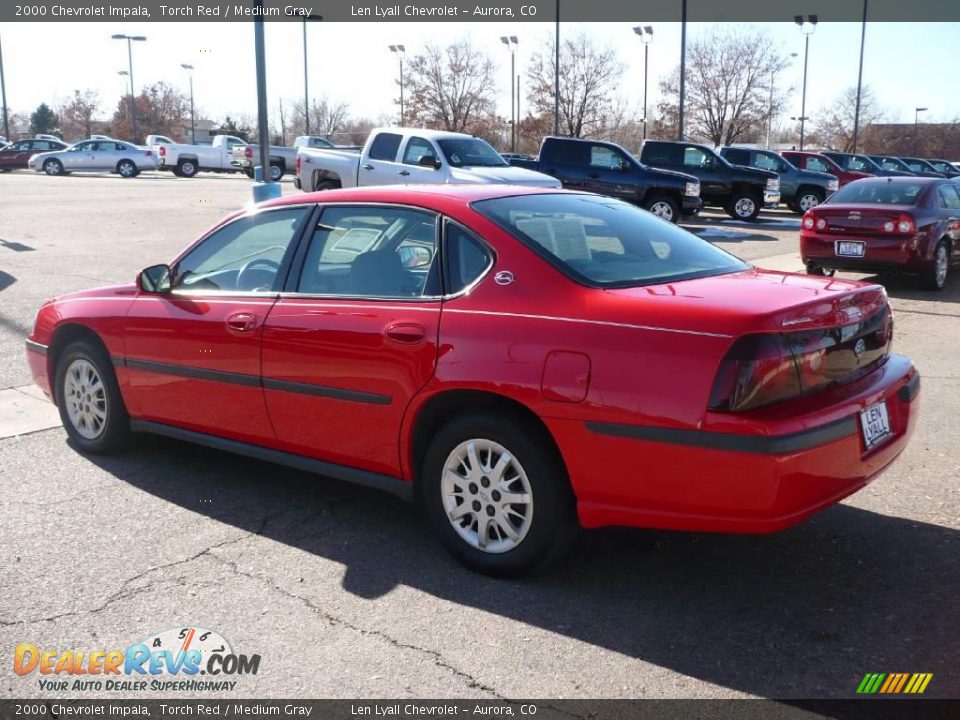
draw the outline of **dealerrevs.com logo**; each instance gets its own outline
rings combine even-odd
[[[204,691],[233,691],[238,681],[234,677],[257,674],[262,656],[237,654],[228,640],[219,632],[195,626],[171,628],[154,634],[124,649],[49,649],[30,643],[19,643],[14,651],[14,672],[21,677],[36,677],[40,689],[47,691],[113,691],[126,692],[151,691],[193,692]]]

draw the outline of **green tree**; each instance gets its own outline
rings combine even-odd
[[[246,142],[249,142],[253,133],[253,128],[241,121],[234,120],[228,114],[224,119],[219,128],[218,134],[223,135],[230,135],[238,137]]]
[[[46,103],[41,103],[30,116],[30,132],[36,134],[51,134],[56,130],[58,122],[58,117]]]

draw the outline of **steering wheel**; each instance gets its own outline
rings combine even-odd
[[[245,289],[244,281],[245,275],[251,274],[249,273],[258,266],[262,266],[269,269],[273,270],[274,277],[279,272],[280,264],[272,260],[265,258],[257,258],[249,261],[242,266],[237,275],[236,285],[238,289]],[[250,288],[250,290],[256,290],[263,289],[262,286]]]

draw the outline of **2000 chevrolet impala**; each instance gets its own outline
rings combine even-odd
[[[885,292],[878,285],[758,270],[671,224],[620,201],[588,194],[498,186],[335,190],[273,201],[224,219],[171,263],[143,269],[135,283],[74,293],[44,303],[26,347],[35,380],[57,404],[71,440],[85,452],[117,449],[132,431],[150,431],[397,492],[420,502],[443,543],[469,567],[499,575],[527,571],[561,555],[579,526],[621,525],[709,531],[766,532],[784,528],[860,489],[901,453],[916,422],[919,378],[909,359],[891,353],[892,319]]]

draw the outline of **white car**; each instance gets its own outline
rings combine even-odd
[[[66,174],[77,171],[86,172],[110,171],[127,178],[136,177],[141,171],[157,169],[157,156],[152,150],[140,148],[130,143],[116,140],[96,140],[91,139],[78,142],[64,150],[34,154],[28,161],[28,169],[54,176]]]
[[[560,181],[546,174],[511,166],[486,141],[474,136],[453,132],[407,128],[377,128],[371,132],[360,154],[344,150],[300,148],[297,158],[297,176],[294,184],[303,191],[395,184],[507,184],[554,188],[561,188]]]

